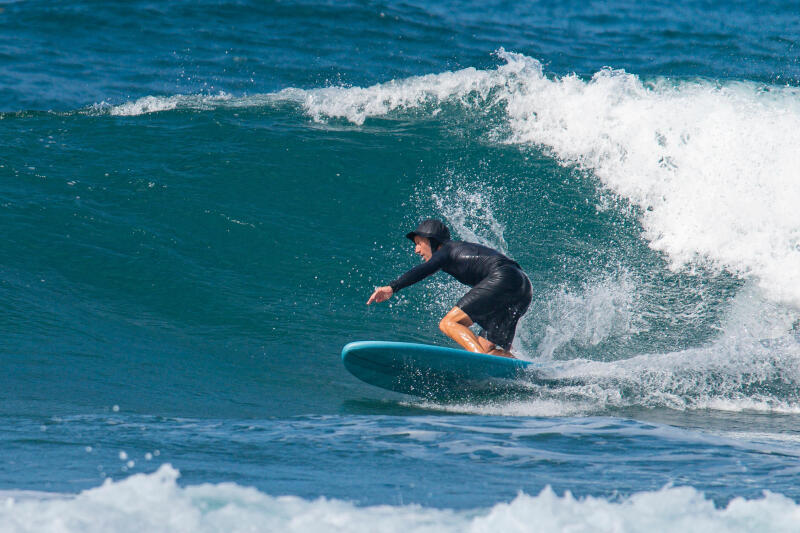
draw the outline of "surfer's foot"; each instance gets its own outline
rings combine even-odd
[[[495,355],[510,358],[516,358],[512,353],[506,350],[499,348],[495,348],[486,353],[490,355]]]

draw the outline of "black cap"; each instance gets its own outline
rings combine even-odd
[[[424,238],[434,239],[440,243],[443,243],[451,239],[449,230],[445,224],[439,220],[435,219],[427,219],[419,223],[419,224],[415,230],[406,234],[407,238],[413,241],[415,236],[426,237]]]

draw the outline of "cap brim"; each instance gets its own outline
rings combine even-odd
[[[406,234],[406,238],[407,238],[412,241],[414,241],[414,237],[418,234],[414,231],[413,231]]]

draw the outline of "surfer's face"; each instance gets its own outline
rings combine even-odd
[[[419,255],[426,261],[430,260],[432,253],[430,242],[428,238],[418,236],[414,236],[415,248],[415,253]]]

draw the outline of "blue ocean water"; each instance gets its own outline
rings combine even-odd
[[[800,520],[798,474],[800,451],[800,189],[800,68],[796,55],[800,28],[793,3],[699,2],[379,2],[251,1],[57,3],[35,0],[0,3],[0,356],[0,531],[188,530],[401,531],[528,530],[569,531],[796,531]],[[529,396],[449,403],[411,398],[370,387],[349,375],[338,357],[343,344],[367,338],[451,345],[437,329],[439,319],[466,289],[441,273],[377,306],[364,306],[370,292],[417,263],[404,233],[431,215],[447,221],[456,238],[489,244],[515,257],[533,280],[534,298],[513,347],[522,358],[552,364],[570,385],[531,387]]]

